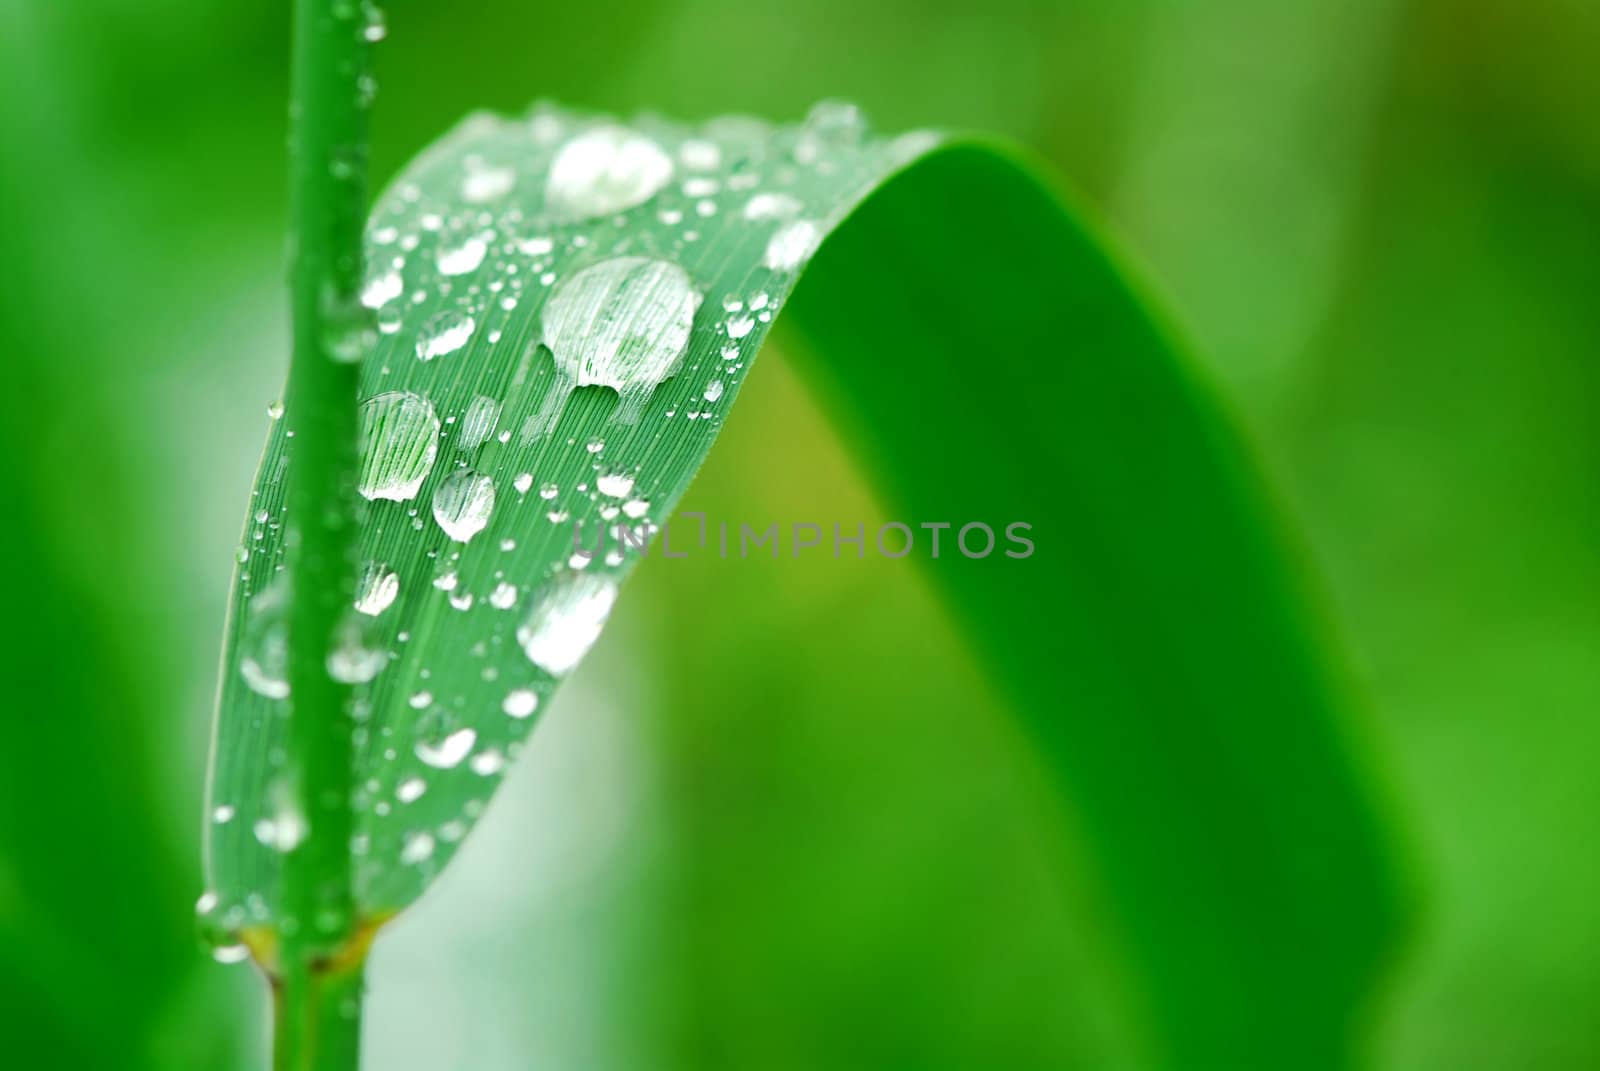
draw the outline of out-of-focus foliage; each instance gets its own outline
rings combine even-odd
[[[1139,251],[1251,425],[1301,521],[1359,669],[1430,910],[1377,1022],[1380,1067],[1577,1069],[1600,1061],[1600,870],[1590,859],[1600,816],[1597,526],[1595,353],[1600,350],[1600,129],[1593,121],[1600,10],[1566,0],[1168,3],[640,2],[620,6],[393,0],[379,63],[377,179],[472,107],[519,108],[537,94],[620,112],[797,114],[819,96],[849,97],[890,130],[935,123],[996,129],[1040,148]],[[1025,1043],[1013,1066],[1093,1062],[1109,1042],[1077,979],[1102,950],[1067,923],[1075,883],[1022,748],[913,570],[876,563],[808,571],[646,569],[632,598],[656,605],[607,641],[455,868],[376,953],[369,1041],[376,1067],[452,1066],[470,1038],[482,1066],[974,1065],[967,1057]],[[1,658],[12,745],[0,752],[0,1034],[51,1054],[49,1066],[225,1066],[259,1012],[254,981],[209,963],[186,938],[198,869],[190,856],[229,545],[286,351],[282,273],[285,28],[280,7],[181,0],[0,0],[0,333],[12,378],[2,402],[9,581]],[[685,503],[730,516],[877,516],[823,422],[770,355],[742,408],[790,436],[804,468],[729,442]],[[673,663],[673,635],[692,628],[750,650],[737,675]],[[861,682],[847,700],[808,699],[820,665]],[[508,868],[545,876],[534,899],[506,893]]]

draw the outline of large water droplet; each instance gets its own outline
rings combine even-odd
[[[418,358],[425,361],[455,352],[467,343],[476,327],[476,321],[472,316],[460,310],[446,310],[431,317],[423,326],[418,335],[415,347]]]
[[[423,397],[407,392],[388,392],[374,397],[363,403],[360,413],[361,466],[358,486],[361,495],[369,500],[384,499],[403,501],[413,498],[432,469],[437,454],[440,423],[430,402]]]
[[[453,471],[434,491],[432,511],[437,523],[453,540],[466,543],[487,525],[495,503],[495,490],[492,478],[469,469]]]
[[[576,386],[599,385],[618,390],[622,400],[615,418],[627,424],[636,421],[655,386],[678,370],[701,298],[682,269],[669,262],[640,257],[617,257],[595,264],[568,278],[550,298],[542,317],[542,341],[555,357],[556,375],[543,404],[524,432],[531,438],[552,428],[567,397]]]
[[[517,639],[530,661],[553,676],[562,676],[576,666],[597,640],[615,601],[617,590],[615,583],[607,577],[569,572],[551,582],[535,596],[533,609],[517,632]]]
[[[556,155],[547,180],[546,207],[550,213],[561,219],[576,220],[616,213],[651,200],[670,180],[674,171],[671,158],[652,140],[620,126],[607,125],[594,128],[569,140]]]

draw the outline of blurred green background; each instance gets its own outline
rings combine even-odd
[[[618,5],[390,0],[373,155],[379,182],[468,109],[520,109],[536,95],[603,110],[797,117],[820,96],[854,99],[881,128],[974,127],[1007,133],[1047,157],[1146,267],[1249,429],[1299,525],[1351,652],[1421,890],[1422,921],[1375,1020],[1372,1066],[1413,1069],[1600,1067],[1600,480],[1600,79],[1600,6],[1586,0],[1082,0],[1075,2],[896,0],[640,0]],[[910,563],[693,560],[643,568],[609,634],[558,703],[457,864],[378,944],[369,976],[368,1066],[382,1068],[1023,1068],[1119,1066],[1119,1043],[1087,978],[1099,950],[1077,904],[1070,841],[999,701]],[[202,778],[225,588],[254,461],[287,363],[283,259],[287,5],[165,0],[0,0],[0,337],[9,378],[0,394],[0,551],[9,571],[0,658],[8,732],[0,757],[0,1044],[46,1054],[13,1067],[261,1068],[265,995],[248,968],[214,965],[192,936]],[[775,351],[763,362],[686,507],[732,518],[868,520],[880,515],[845,451]]]

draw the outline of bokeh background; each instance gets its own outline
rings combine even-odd
[[[798,117],[821,96],[856,100],[880,128],[967,127],[1005,132],[1048,159],[1147,270],[1243,420],[1302,531],[1363,687],[1424,909],[1373,1030],[1372,1066],[1435,1071],[1600,1067],[1600,420],[1600,6],[1585,0],[985,0],[637,0],[624,4],[389,0],[373,156],[379,182],[468,109],[520,109],[536,95],[604,110]],[[378,943],[369,977],[368,1065],[382,1069],[1115,1067],[1119,1047],[1090,982],[1098,949],[1076,901],[1069,839],[981,669],[909,562],[728,563],[699,558],[643,567],[605,639],[558,702],[453,870]],[[225,587],[254,462],[287,364],[283,261],[287,4],[157,0],[0,0],[0,558],[7,574],[0,628],[0,1044],[52,1068],[262,1068],[265,995],[249,967],[215,965],[193,937],[200,797]],[[732,518],[875,520],[880,508],[783,360],[777,339],[686,506]]]

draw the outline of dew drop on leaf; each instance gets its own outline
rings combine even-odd
[[[673,177],[672,159],[652,140],[620,126],[607,124],[587,131],[566,142],[558,152],[549,172],[546,190],[546,210],[559,219],[578,220],[617,213],[644,203],[656,195]]]
[[[432,508],[433,516],[439,525],[453,540],[464,543],[469,541],[488,524],[495,502],[495,490],[492,478],[469,469],[462,469],[450,474],[434,491]]]
[[[542,316],[542,342],[554,356],[556,374],[539,413],[530,420],[525,439],[544,434],[552,428],[567,397],[575,387],[597,385],[613,388],[622,398],[615,418],[625,423],[634,423],[657,384],[678,371],[701,298],[682,269],[663,260],[628,256],[601,261],[566,279],[549,299]]]
[[[388,392],[374,397],[363,403],[360,413],[361,466],[358,487],[362,496],[370,500],[381,499],[404,501],[413,498],[432,469],[437,453],[440,424],[432,405],[423,397],[407,392]]]
[[[557,578],[539,591],[533,601],[533,609],[517,632],[517,639],[528,659],[536,666],[557,677],[564,675],[577,665],[598,638],[615,601],[617,589],[611,578],[569,572]]]
[[[781,227],[770,239],[762,261],[766,267],[779,271],[791,271],[803,264],[813,253],[821,238],[820,228],[812,221],[798,220]]]
[[[441,275],[450,276],[466,274],[476,270],[484,260],[488,247],[483,237],[474,235],[457,245],[440,250],[437,257],[437,266]]]
[[[476,321],[471,315],[460,310],[446,310],[431,317],[420,330],[415,345],[416,354],[420,360],[426,361],[455,352],[463,347],[471,337],[476,327]]]
[[[523,688],[513,690],[507,694],[502,704],[502,711],[513,718],[523,719],[532,715],[538,707],[538,695],[530,689]]]
[[[239,671],[247,686],[257,694],[269,699],[284,699],[291,693],[288,678],[288,647],[287,590],[279,584],[257,593],[250,599],[241,633],[241,652]]]
[[[419,740],[413,748],[417,757],[426,764],[435,768],[448,769],[457,766],[470,752],[476,740],[476,731],[470,728],[461,728],[444,736],[436,742],[427,739]]]
[[[399,592],[399,575],[378,562],[367,562],[358,577],[354,607],[360,613],[375,617],[381,614],[393,604]]]

